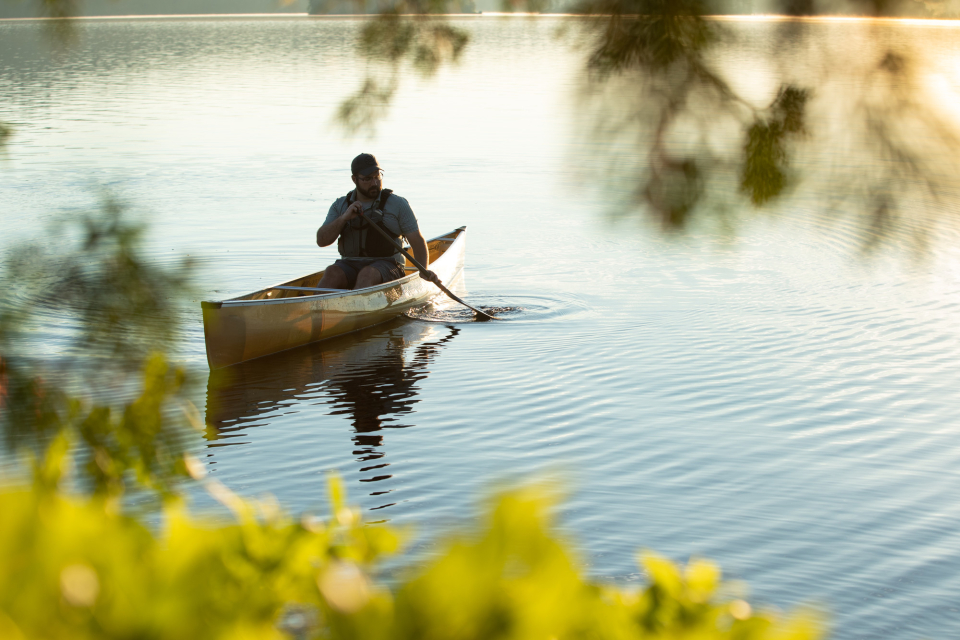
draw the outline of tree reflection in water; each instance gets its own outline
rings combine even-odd
[[[418,401],[418,383],[427,377],[430,364],[443,347],[459,333],[457,327],[402,319],[395,322],[327,341],[211,372],[208,380],[206,417],[208,448],[213,448],[251,443],[243,440],[249,428],[273,423],[294,404],[304,401],[314,404],[325,401],[333,408],[328,415],[348,415],[354,429],[353,454],[362,465],[360,472],[369,475],[359,480],[365,483],[382,481],[393,477],[383,471],[390,465],[384,459],[382,429],[414,426],[400,417],[412,413]],[[370,495],[383,495],[390,491],[374,491]]]

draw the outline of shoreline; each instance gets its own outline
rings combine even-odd
[[[199,14],[138,14],[116,15],[74,16],[64,18],[46,17],[30,17],[0,18],[0,23],[15,22],[81,21],[158,20],[198,20],[202,19],[237,20],[262,19],[266,20],[323,19],[352,19],[373,17],[379,14],[321,14],[299,13],[257,13]],[[719,21],[768,22],[888,22],[936,25],[960,23],[960,18],[882,17],[836,15],[814,16],[794,16],[771,14],[724,14],[702,16],[706,19]],[[482,12],[472,13],[417,14],[401,14],[405,16],[423,16],[457,18],[505,17],[540,18],[575,17],[603,17],[598,15],[589,16],[582,14],[568,13]]]

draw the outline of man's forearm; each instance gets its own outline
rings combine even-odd
[[[429,270],[429,254],[427,244],[421,233],[418,231],[410,235],[406,236],[411,246],[414,256],[423,268],[428,271],[420,273],[421,277],[442,287],[442,283],[436,274]]]
[[[320,227],[317,232],[317,242],[318,246],[323,247],[329,246],[336,241],[346,224],[345,216],[341,216]]]
[[[429,254],[426,242],[422,236],[418,234],[416,236],[408,237],[414,257],[425,269],[429,267]]]

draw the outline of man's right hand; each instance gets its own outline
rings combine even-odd
[[[346,210],[342,216],[345,222],[349,221],[353,219],[362,215],[363,207],[362,203],[358,201],[354,201]]]
[[[353,203],[337,218],[319,228],[317,232],[317,244],[321,247],[325,247],[330,245],[335,242],[346,225],[353,219],[362,215],[363,209],[363,204],[358,201]]]
[[[425,280],[433,283],[437,285],[442,285],[442,282],[439,278],[434,272],[429,270],[419,272],[420,277]]]

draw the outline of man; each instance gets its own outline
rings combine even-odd
[[[376,224],[396,240],[404,236],[410,244],[413,255],[425,268],[429,266],[429,255],[426,242],[419,229],[417,220],[407,200],[382,187],[383,171],[372,154],[362,153],[351,162],[352,180],[356,188],[332,204],[323,225],[317,230],[317,245],[325,247],[337,241],[341,258],[327,268],[318,286],[322,288],[341,289],[361,289],[404,277],[404,256],[370,225]],[[440,279],[429,269],[420,277],[440,285]],[[365,219],[361,211],[374,222]]]

